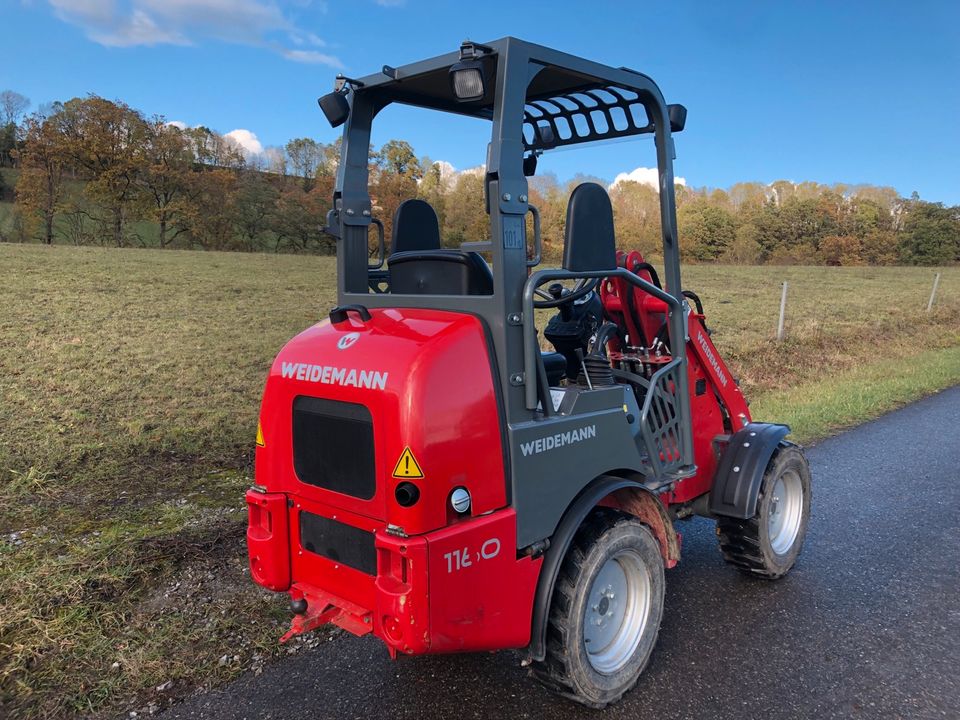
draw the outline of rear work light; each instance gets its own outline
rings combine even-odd
[[[465,102],[479,100],[485,95],[484,74],[484,64],[480,58],[490,49],[465,40],[460,47],[460,61],[452,65],[449,72],[452,90],[458,101]]]
[[[484,93],[482,66],[480,61],[468,61],[468,63],[459,63],[451,68],[451,75],[454,93],[459,101],[467,101],[480,99]]]

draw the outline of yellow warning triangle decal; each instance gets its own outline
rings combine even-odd
[[[264,438],[261,426],[258,420],[256,439],[256,447],[264,447],[265,445]]]
[[[417,461],[413,455],[409,447],[406,447],[400,457],[394,469],[393,474],[393,478],[424,478],[423,473]]]

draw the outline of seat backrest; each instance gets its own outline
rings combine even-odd
[[[586,182],[576,187],[571,194],[568,204],[565,231],[563,262],[564,269],[573,271],[612,270],[616,268],[616,246],[612,206],[606,190],[598,183]]]
[[[439,223],[436,213],[429,203],[420,199],[410,199],[401,203],[394,214],[392,232],[391,253],[411,251],[422,251],[439,250],[441,246]]]
[[[395,253],[389,257],[390,292],[400,294],[486,295],[493,294],[493,276],[490,268],[481,255],[474,252],[465,252],[457,250],[435,250],[431,251],[410,251]]]

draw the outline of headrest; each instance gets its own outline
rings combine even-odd
[[[391,253],[410,251],[420,251],[439,250],[441,246],[438,218],[434,210],[426,201],[419,199],[411,199],[405,201],[398,206],[393,219]]]
[[[612,206],[606,190],[599,184],[587,182],[576,187],[571,194],[567,210],[563,258],[563,269],[575,271],[612,270],[616,268],[616,247]]]

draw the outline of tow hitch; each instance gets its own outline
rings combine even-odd
[[[327,623],[331,622],[359,637],[372,632],[372,612],[344,599],[318,589],[312,588],[308,590],[295,586],[291,590],[291,608],[295,614],[290,628],[280,639],[280,644],[285,643],[295,636],[309,632]]]

